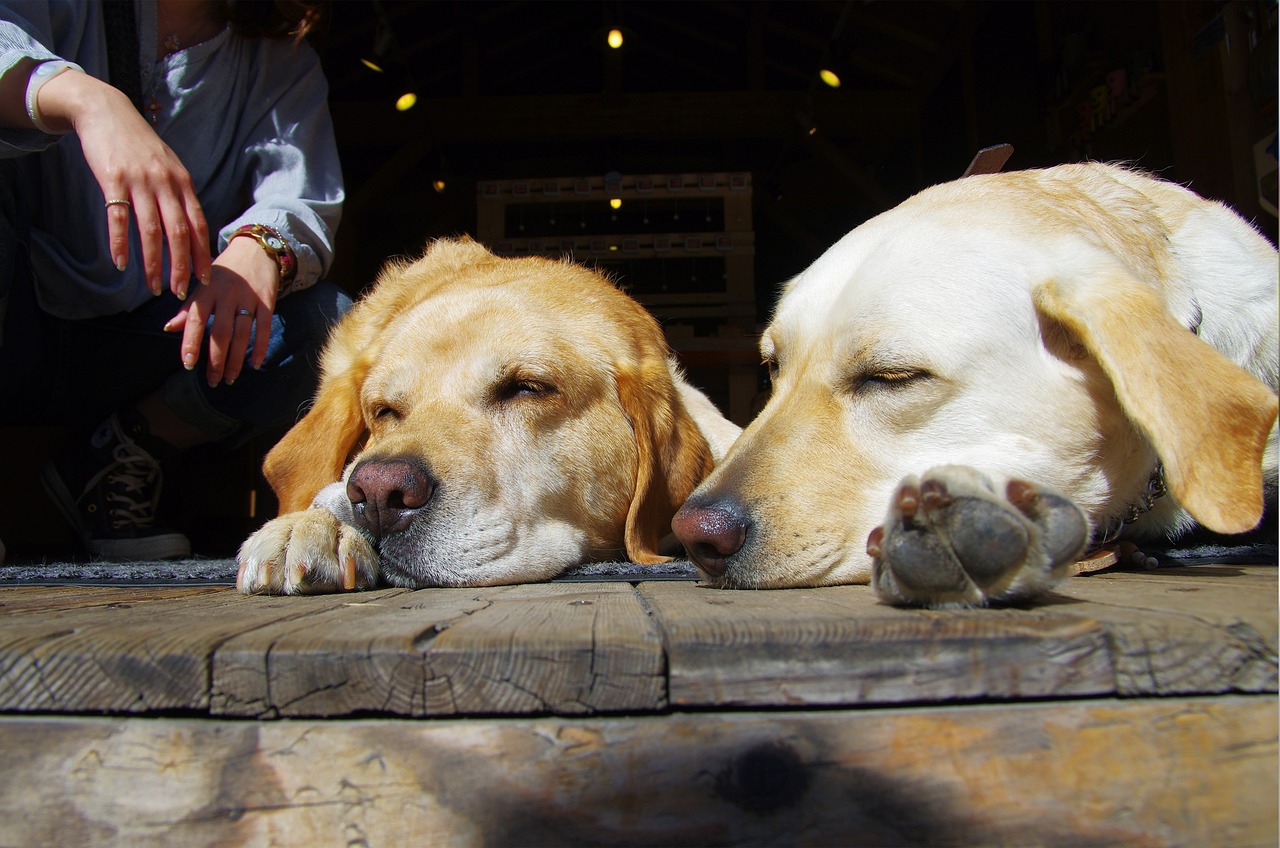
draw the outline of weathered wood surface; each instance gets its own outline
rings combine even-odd
[[[622,845],[1047,845],[1276,846],[1277,716],[1275,699],[1263,695],[1208,698],[1044,703],[1007,706],[679,714],[646,717],[440,720],[266,721],[19,717],[0,718],[0,746],[7,760],[0,774],[0,843],[7,845],[199,846]]]
[[[1113,572],[1073,578],[1064,584],[1052,602],[1027,609],[936,611],[897,610],[879,604],[865,587],[848,586],[786,592],[730,592],[670,584],[643,584],[637,588],[662,622],[668,659],[672,706],[798,706],[1103,695],[1156,695],[1233,692],[1274,692],[1277,688],[1277,586],[1274,566],[1198,566],[1149,572]]]
[[[1277,569],[1273,566],[1197,566],[1146,573],[1111,572],[1070,579],[1052,602],[1028,609],[933,612],[890,608],[877,603],[867,586],[754,592],[713,590],[682,582],[549,584],[454,590],[391,590],[317,597],[243,597],[226,588],[0,588],[0,711],[140,714],[177,711],[242,717],[399,716],[643,713],[679,708],[761,708],[1087,697],[1276,692],[1277,686]]]
[[[546,713],[569,714],[658,709],[666,705],[662,648],[653,624],[626,582],[564,585],[525,585],[476,590],[447,589],[398,594],[348,597],[346,605],[300,621],[288,620],[253,630],[219,645],[213,659],[213,712],[231,715],[337,715],[370,710],[408,716],[428,715]]]

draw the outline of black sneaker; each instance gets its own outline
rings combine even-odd
[[[137,439],[146,436],[146,425],[139,419],[126,425],[119,415],[112,415],[95,430],[87,443],[49,462],[43,469],[42,481],[46,491],[76,531],[90,554],[108,560],[149,560],[182,558],[191,555],[191,546],[186,536],[174,530],[154,525],[163,479],[160,460],[139,445]]]

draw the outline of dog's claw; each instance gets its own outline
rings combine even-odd
[[[870,533],[867,540],[867,551],[868,555],[874,558],[880,558],[882,551],[882,546],[884,535],[884,530],[883,526],[876,526]]]
[[[1079,556],[1088,538],[1088,524],[1081,509],[1064,497],[1021,480],[1009,480],[1002,488],[971,468],[946,465],[927,472],[922,482],[908,477],[895,494],[886,523],[868,538],[868,554],[873,557],[873,584],[883,599],[896,604],[933,607],[976,606],[1025,600],[1045,592],[1067,574],[1067,566]]]
[[[906,484],[899,489],[897,497],[897,504],[898,510],[902,517],[909,520],[915,516],[919,506],[920,496],[920,490],[914,485],[910,484]]]
[[[920,487],[920,498],[926,510],[934,510],[947,507],[952,503],[952,499],[948,492],[944,483],[940,480],[931,478],[925,480]]]
[[[320,507],[299,512],[289,513],[270,521],[251,536],[240,548],[237,587],[242,593],[289,594],[306,594],[346,591],[376,586],[378,578],[379,564],[377,554],[368,541],[357,529],[341,522],[330,512]]]
[[[1015,479],[1008,482],[1006,489],[1006,499],[1025,515],[1029,517],[1035,517],[1039,500],[1038,492],[1032,484],[1022,480]]]

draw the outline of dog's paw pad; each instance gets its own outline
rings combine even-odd
[[[873,584],[881,596],[892,603],[920,606],[974,606],[1028,599],[1047,590],[1065,575],[1067,565],[1079,555],[1087,539],[1088,527],[1082,511],[1066,498],[1021,480],[1011,480],[1000,487],[970,468],[950,466],[929,471],[922,482],[908,477],[894,494],[886,523],[874,530],[868,540],[868,552],[873,558]]]

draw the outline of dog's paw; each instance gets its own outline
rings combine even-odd
[[[1084,511],[1062,495],[1019,479],[993,479],[965,466],[943,466],[929,470],[922,479],[906,477],[894,495],[885,524],[874,529],[868,539],[868,552],[873,558],[872,584],[881,598],[893,604],[939,608],[973,606],[1029,600],[1045,592],[1068,574],[1068,566],[1082,554],[1090,533]]]
[[[304,511],[286,514],[268,522],[245,541],[238,552],[237,589],[245,594],[312,594],[355,590],[375,587],[378,577],[378,556],[368,540],[358,529],[341,522],[328,510],[314,507]]]

